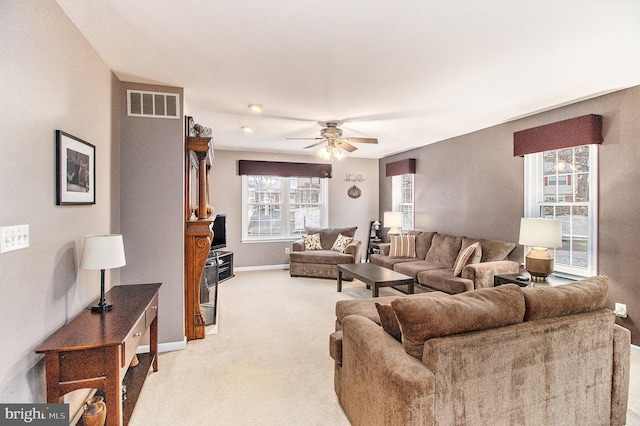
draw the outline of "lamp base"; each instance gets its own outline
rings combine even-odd
[[[105,302],[104,305],[99,305],[101,304],[90,306],[91,312],[97,313],[111,311],[114,305],[108,302]]]
[[[546,248],[541,248],[535,247],[525,256],[525,269],[530,273],[532,282],[548,282],[547,277],[553,273],[554,265],[554,260]]]

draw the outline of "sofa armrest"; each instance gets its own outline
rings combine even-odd
[[[432,425],[433,421],[435,393],[435,376],[426,366],[406,352],[402,345],[375,323],[364,317],[357,315],[351,315],[343,318],[341,386],[340,400],[351,423],[356,424],[382,425],[387,424],[409,424]]]
[[[292,247],[292,251],[296,251],[297,252],[301,251],[305,251],[304,239],[300,239],[293,242]]]
[[[379,244],[379,254],[388,256],[390,252],[390,243],[381,243],[383,244]]]
[[[462,277],[474,281],[474,289],[492,287],[494,286],[494,276],[501,274],[514,274],[519,272],[520,266],[518,262],[507,260],[495,261],[472,264],[465,266],[462,272]]]
[[[626,420],[629,391],[630,363],[630,353],[631,335],[630,330],[615,324],[613,336],[613,369],[612,384],[611,407],[611,425],[626,425]]]
[[[351,254],[354,258],[354,263],[360,263],[361,261],[361,241],[357,240],[353,240],[350,244],[346,246],[345,251],[346,254]]]

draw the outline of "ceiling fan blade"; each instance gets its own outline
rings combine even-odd
[[[375,138],[365,138],[353,137],[352,137],[345,138],[346,141],[354,143],[366,143],[377,144],[379,141]]]
[[[320,141],[315,143],[311,145],[304,147],[304,149],[311,148],[325,143],[325,141],[323,140]]]
[[[346,140],[342,140],[338,146],[342,149],[348,152],[352,152],[356,150],[358,148],[348,143]]]
[[[313,137],[304,138],[294,137],[288,137],[284,139],[293,140],[324,140],[324,138],[318,137],[313,138]]]

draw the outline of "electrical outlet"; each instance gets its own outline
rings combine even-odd
[[[288,247],[286,248],[285,249],[285,254],[290,254],[290,248]]]
[[[615,303],[615,308],[614,313],[619,317],[623,318],[627,318],[627,309],[626,304],[620,303]]]
[[[0,253],[4,253],[29,247],[29,224],[25,225],[20,225],[4,227],[0,227]]]

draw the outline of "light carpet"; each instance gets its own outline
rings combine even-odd
[[[335,280],[291,278],[286,270],[238,272],[234,278],[221,284],[219,290],[218,331],[204,339],[189,342],[186,350],[159,354],[159,372],[150,372],[129,424],[133,426],[162,425],[333,425],[350,425],[333,391],[333,362],[328,353],[329,334],[334,330],[335,304],[338,300],[372,297],[361,281],[344,282],[342,294],[337,292]],[[640,356],[632,356],[628,425],[640,426]],[[380,297],[400,293],[390,288],[381,288]]]

